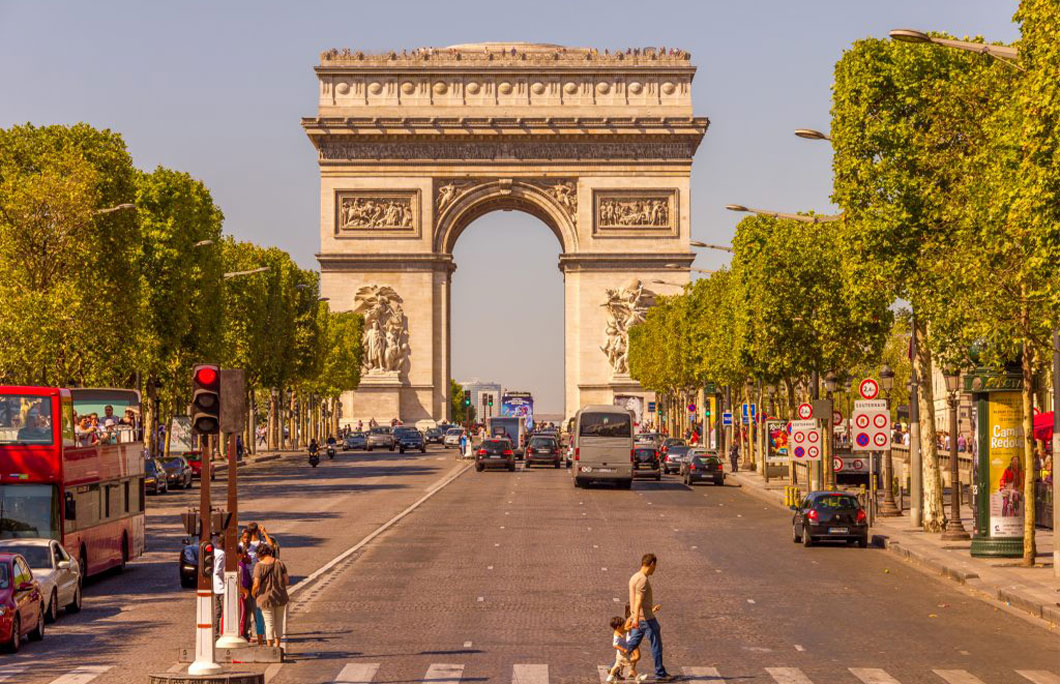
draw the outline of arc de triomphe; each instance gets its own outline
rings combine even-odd
[[[494,210],[521,210],[539,218],[560,240],[565,297],[565,403],[568,416],[587,403],[607,403],[627,395],[651,398],[627,374],[626,332],[652,303],[654,288],[673,293],[678,288],[652,285],[653,279],[685,284],[693,257],[689,244],[689,179],[693,156],[710,122],[692,114],[691,85],[695,72],[687,52],[651,48],[612,54],[591,49],[536,44],[488,43],[383,54],[330,50],[316,69],[319,85],[318,113],[301,123],[318,152],[321,177],[321,288],[334,310],[355,309],[365,314],[365,369],[359,390],[343,399],[345,419],[414,420],[447,417],[450,368],[450,284],[455,268],[451,252],[462,231],[475,219]]]

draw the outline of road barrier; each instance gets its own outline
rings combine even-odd
[[[801,492],[799,486],[787,485],[785,488],[784,502],[786,506],[793,506],[797,505],[801,499]]]

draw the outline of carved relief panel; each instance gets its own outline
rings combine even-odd
[[[643,237],[677,236],[679,232],[678,225],[678,213],[677,190],[606,190],[594,192],[594,235],[600,237]]]
[[[398,237],[405,238],[418,236],[420,232],[419,201],[419,191],[338,190],[335,197],[335,233],[337,237]]]

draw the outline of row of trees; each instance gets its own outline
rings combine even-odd
[[[161,167],[149,172],[136,169],[120,134],[81,124],[70,126],[17,126],[0,132],[0,291],[7,308],[0,320],[0,379],[9,384],[136,387],[144,390],[147,433],[173,415],[184,413],[189,398],[191,366],[211,361],[247,372],[251,405],[267,405],[272,448],[282,440],[281,422],[294,419],[293,406],[337,420],[336,401],[341,392],[356,388],[359,381],[361,316],[350,313],[331,313],[319,294],[318,273],[299,268],[286,252],[235,240],[222,234],[223,215],[205,185],[188,174]]]
[[[967,369],[974,362],[1003,366],[1019,364],[1023,378],[1024,473],[1035,473],[1032,421],[1035,379],[1048,369],[1051,330],[1060,325],[1060,142],[1060,6],[1050,0],[1023,0],[1015,17],[1021,28],[1018,63],[936,46],[872,39],[855,42],[836,64],[830,135],[834,150],[834,201],[842,210],[841,221],[807,224],[761,217],[744,219],[736,229],[732,267],[691,285],[682,296],[666,298],[631,335],[631,368],[634,376],[653,389],[670,392],[709,381],[742,388],[746,378],[784,384],[791,392],[815,371],[841,371],[878,366],[895,318],[890,307],[897,302],[909,305],[915,315],[917,373],[921,415],[933,416],[932,366]],[[932,532],[943,529],[945,522],[933,420],[923,420],[921,436],[924,490],[923,525]],[[1025,564],[1035,559],[1033,477],[1026,477]]]

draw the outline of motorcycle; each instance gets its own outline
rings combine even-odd
[[[309,455],[309,462],[312,467],[315,468],[318,466],[320,459],[317,451],[311,451]]]
[[[327,448],[327,455],[329,459],[329,460],[333,460],[335,456],[335,450],[334,446],[329,445]]]

